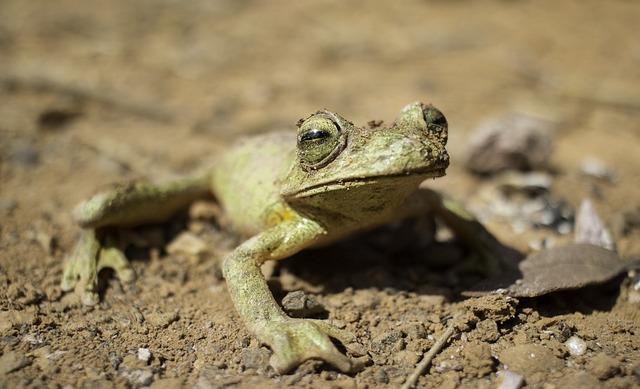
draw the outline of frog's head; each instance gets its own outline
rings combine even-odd
[[[303,201],[314,207],[333,208],[351,204],[326,204],[332,202],[364,203],[399,203],[425,179],[443,176],[449,163],[449,157],[445,149],[447,138],[447,123],[443,114],[433,106],[417,102],[405,107],[391,126],[383,127],[372,125],[362,129],[329,110],[321,110],[298,122],[297,157],[282,185],[282,195],[293,204]]]

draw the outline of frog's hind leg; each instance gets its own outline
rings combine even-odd
[[[503,244],[480,223],[477,219],[465,206],[449,197],[428,189],[422,188],[418,191],[420,199],[421,208],[426,209],[433,213],[448,226],[467,248],[478,256],[479,261],[473,267],[488,275],[497,275],[515,266],[522,258],[522,254],[516,250]]]
[[[436,214],[443,220],[445,224],[451,228],[459,239],[471,250],[478,256],[479,260],[477,264],[480,271],[488,275],[496,275],[501,273],[508,269],[511,265],[511,260],[515,250],[504,245],[479,222],[473,214],[460,203],[446,196],[442,196],[441,199],[440,207],[436,209]]]
[[[208,175],[156,184],[139,181],[117,185],[98,193],[80,204],[74,211],[74,216],[77,222],[84,230],[75,250],[69,258],[64,271],[61,287],[65,292],[76,288],[84,305],[94,305],[99,301],[98,288],[98,273],[103,269],[112,269],[121,281],[130,282],[135,278],[135,274],[124,254],[116,245],[112,235],[114,228],[141,225],[164,221],[196,199],[204,197],[209,191],[208,187],[209,179]]]

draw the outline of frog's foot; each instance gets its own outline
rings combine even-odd
[[[364,357],[352,359],[341,353],[329,338],[335,338],[347,347],[355,342],[355,336],[347,331],[339,329],[321,320],[287,318],[283,321],[277,321],[260,329],[259,338],[272,348],[273,354],[270,360],[270,364],[278,373],[283,374],[298,366],[303,362],[310,359],[316,359],[324,361],[344,372],[353,372],[361,370],[369,358]]]
[[[124,282],[132,282],[135,278],[135,273],[123,253],[113,245],[108,237],[102,237],[103,233],[93,230],[87,230],[83,234],[65,268],[61,285],[62,291],[68,291],[75,288],[80,294],[82,303],[86,305],[95,305],[99,302],[98,285],[98,273],[105,268],[113,269],[120,280]]]

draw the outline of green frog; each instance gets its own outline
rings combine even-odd
[[[208,174],[161,184],[136,182],[113,187],[98,193],[75,208],[74,216],[84,232],[64,271],[62,290],[77,289],[84,304],[91,305],[98,303],[98,272],[104,268],[111,268],[122,281],[129,281],[136,277],[126,258],[109,237],[109,229],[163,221],[196,199],[211,192],[227,214],[235,230],[248,238],[224,258],[223,273],[234,305],[250,332],[273,351],[270,363],[277,372],[285,373],[309,358],[322,360],[347,373],[362,368],[362,358],[349,357],[338,350],[330,338],[336,339],[347,346],[356,340],[353,335],[324,321],[288,317],[275,300],[260,269],[263,262],[286,258],[306,248],[322,246],[385,223],[435,212],[471,246],[482,251],[486,248],[486,231],[462,208],[436,192],[419,187],[424,180],[443,176],[449,164],[449,156],[445,148],[449,128],[444,115],[432,105],[416,102],[403,108],[390,127],[373,123],[365,127],[358,127],[338,114],[322,109],[297,122],[297,132],[265,134],[244,141],[221,156]]]

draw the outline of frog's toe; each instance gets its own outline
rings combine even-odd
[[[78,282],[79,278],[70,262],[69,264],[66,265],[60,286],[62,291],[66,292],[74,289]]]
[[[314,350],[312,349],[285,355],[274,352],[270,359],[270,364],[276,372],[283,374],[287,373],[301,364],[305,361],[311,359],[315,359],[324,361],[344,372],[350,372],[352,364],[349,358],[341,353],[333,346],[334,351],[330,349]]]
[[[82,263],[74,258],[72,258],[67,265],[60,284],[60,288],[65,292],[77,289],[80,295],[80,299],[84,305],[96,305],[100,300],[97,290],[98,290],[98,279],[97,274],[92,274],[91,270],[87,271],[86,268],[84,272],[79,267]]]
[[[135,274],[128,261],[122,252],[114,246],[108,243],[104,247],[101,241],[105,238],[103,233],[97,233],[93,230],[87,230],[83,234],[66,266],[61,283],[61,289],[64,291],[77,290],[81,300],[84,305],[96,305],[100,299],[98,291],[98,273],[104,268],[113,269],[120,280],[124,282],[132,282],[135,278]]]
[[[356,342],[356,336],[350,332],[336,327],[326,322],[319,320],[313,320],[312,322],[320,328],[324,332],[329,336],[336,339],[342,343],[343,345],[347,345]]]
[[[98,266],[98,271],[99,271],[105,268],[111,269],[115,271],[117,277],[123,282],[128,283],[134,281],[136,277],[135,273],[129,262],[121,250],[114,247],[105,247],[100,252],[100,256]]]
[[[98,293],[97,293],[93,291],[86,290],[81,293],[81,303],[87,306],[93,306],[99,303],[100,298]]]
[[[69,291],[75,288],[80,288],[83,292],[97,290],[97,265],[100,248],[100,243],[97,238],[95,231],[90,230],[84,232],[67,263],[64,272],[60,288],[64,291]]]
[[[352,359],[340,352],[333,343],[329,337],[335,338],[345,343],[354,341],[356,337],[346,331],[338,329],[322,321],[303,319],[291,319],[284,323],[280,323],[275,331],[271,331],[269,344],[274,352],[270,360],[271,366],[279,373],[283,374],[291,370],[307,360],[316,359],[324,361],[344,372],[351,372],[360,370],[365,363],[358,359]]]
[[[98,303],[99,299],[98,293],[96,291],[97,287],[97,277],[90,278],[90,280],[84,279],[82,277],[70,263],[65,271],[61,284],[61,289],[66,292],[76,289],[79,289],[80,299],[84,305],[94,305]],[[91,279],[96,280],[94,283]]]

